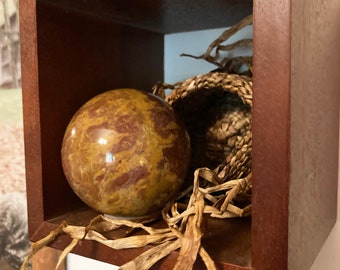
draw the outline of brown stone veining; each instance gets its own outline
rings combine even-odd
[[[160,208],[178,192],[185,178],[190,157],[190,144],[188,135],[183,127],[176,118],[170,106],[155,96],[137,90],[124,89],[109,91],[95,97],[79,109],[70,122],[65,133],[62,148],[62,162],[65,175],[71,187],[80,198],[91,207],[103,213],[122,216],[137,216],[147,214]]]

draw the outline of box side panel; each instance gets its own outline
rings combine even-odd
[[[340,59],[339,55],[340,37],[339,2],[335,0],[330,1],[314,0],[292,1],[292,59],[291,102],[291,168],[289,206],[289,269],[309,269],[331,229],[336,219],[338,168],[339,121],[340,69]]]
[[[28,201],[29,230],[31,235],[38,227],[43,220],[42,177],[41,158],[40,117],[39,102],[38,67],[37,46],[36,42],[37,38],[36,21],[36,6],[34,0],[22,0],[19,7],[20,17],[20,31],[21,53],[22,81],[22,90],[24,122],[25,161],[26,173],[26,189]]]
[[[254,90],[253,123],[253,150],[252,154],[253,190],[252,204],[253,208],[252,219],[252,258],[253,268],[257,270],[287,269],[288,210],[289,170],[289,124],[290,106],[289,102],[290,88],[290,1],[260,1],[254,1]]]

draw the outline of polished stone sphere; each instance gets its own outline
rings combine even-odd
[[[73,191],[90,207],[102,213],[123,217],[136,217],[146,215],[159,210],[177,194],[185,178],[190,158],[190,144],[189,137],[184,127],[176,117],[172,109],[166,102],[150,93],[132,89],[118,89],[105,92],[93,98],[83,105],[75,114],[68,125],[63,140],[61,154],[64,173]]]

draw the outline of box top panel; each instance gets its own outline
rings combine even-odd
[[[52,5],[62,7],[69,10],[76,11],[100,18],[104,20],[110,20],[117,23],[129,25],[151,31],[166,34],[224,27],[233,25],[245,17],[252,13],[252,0],[212,0],[208,1],[204,0],[146,0],[142,1],[138,0],[121,1],[101,0],[61,0],[57,1],[53,0],[38,0],[38,2],[48,3]]]

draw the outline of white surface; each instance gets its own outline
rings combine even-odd
[[[329,235],[319,254],[313,264],[310,270],[340,270],[340,136],[339,138],[339,161],[338,194],[338,202],[337,221],[335,225]],[[339,124],[339,134],[340,132],[340,122]]]
[[[327,240],[321,250],[318,256],[313,264],[311,268],[311,270],[339,270],[340,268],[340,223],[338,220],[337,222],[330,234]]]
[[[67,270],[117,270],[120,268],[119,267],[109,264],[98,261],[84,257],[77,255],[73,254],[69,254],[67,257]]]

